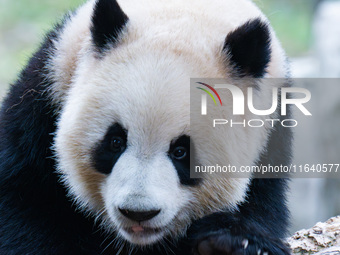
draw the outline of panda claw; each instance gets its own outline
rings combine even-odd
[[[273,239],[256,236],[245,238],[241,236],[235,236],[227,232],[221,232],[208,235],[199,240],[196,244],[194,255],[217,255],[215,254],[223,255],[286,255],[290,254],[288,247],[278,239]]]
[[[248,245],[249,245],[249,241],[246,239],[245,238],[242,242],[243,248],[246,249],[247,249]]]

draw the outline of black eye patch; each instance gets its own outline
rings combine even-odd
[[[126,149],[127,145],[127,132],[122,126],[115,122],[108,130],[106,134],[102,140],[96,145],[93,151],[92,162],[96,170],[101,173],[106,174],[111,173],[112,169],[119,158],[123,153]]]
[[[168,153],[168,155],[177,171],[181,184],[186,185],[190,185],[192,186],[197,184],[198,183],[198,179],[191,179],[190,176],[190,137],[186,135],[184,135],[177,138],[171,142],[170,147]]]

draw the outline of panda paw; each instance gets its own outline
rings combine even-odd
[[[289,255],[291,254],[287,246],[280,240],[274,240],[257,236],[253,236],[249,235],[245,236],[239,235],[233,235],[227,232],[221,233],[214,233],[206,236],[198,240],[198,241],[194,247],[194,254],[197,255]]]

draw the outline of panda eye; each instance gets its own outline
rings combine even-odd
[[[198,179],[190,178],[190,160],[195,158],[193,154],[192,156],[191,147],[190,136],[186,135],[182,135],[174,138],[170,143],[169,149],[167,154],[177,173],[181,184],[186,185],[196,185]]]
[[[185,147],[181,146],[180,146],[178,147],[177,147],[173,150],[171,154],[172,158],[177,159],[175,160],[180,160],[184,159],[187,155],[187,149]]]
[[[127,148],[128,144],[127,134],[127,130],[122,127],[119,123],[115,123],[109,127],[105,135],[102,140],[97,143],[93,149],[92,160],[94,168],[99,172],[105,174],[110,174],[114,166],[120,157],[124,152]]]
[[[185,135],[182,136],[175,139],[171,142],[170,147],[168,153],[169,157],[174,161],[179,161],[183,163],[189,160],[190,156],[190,137]]]
[[[123,138],[119,137],[113,137],[111,140],[110,149],[114,152],[122,152],[120,151],[124,150],[125,146],[125,142]]]

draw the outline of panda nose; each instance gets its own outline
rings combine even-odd
[[[149,220],[153,218],[160,213],[161,210],[140,211],[135,211],[127,209],[122,208],[118,208],[121,214],[130,219],[139,222]]]

